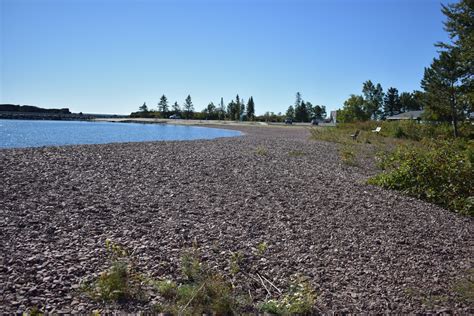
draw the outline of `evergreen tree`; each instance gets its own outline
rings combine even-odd
[[[206,116],[206,119],[216,119],[217,117],[217,109],[213,102],[210,102],[207,106],[203,111],[203,112]]]
[[[189,94],[185,100],[185,103],[183,107],[184,109],[184,114],[186,119],[193,118],[194,106],[192,102],[191,97]]]
[[[422,102],[420,98],[420,95],[422,98],[423,93],[419,91],[414,91],[413,93],[405,92],[401,93],[399,97],[400,99],[400,108],[401,112],[413,111],[422,109]]]
[[[148,108],[146,104],[146,102],[144,102],[142,106],[139,107],[139,111],[142,112],[146,113],[148,112]]]
[[[235,100],[231,100],[231,101],[227,106],[227,115],[230,121],[231,120],[235,120],[236,114],[236,110],[237,106],[236,102],[233,101]]]
[[[181,114],[181,110],[179,105],[178,102],[175,101],[175,102],[172,107],[172,111],[173,111],[175,115],[179,115]]]
[[[392,116],[401,112],[401,106],[400,99],[398,94],[398,90],[396,88],[390,87],[387,91],[387,92],[384,98],[384,103],[383,108],[384,110],[383,117]]]
[[[421,85],[425,92],[424,98],[425,104],[425,118],[433,120],[446,120],[452,122],[454,136],[458,137],[458,121],[462,119],[466,113],[474,111],[474,1],[470,0],[461,0],[460,2],[442,6],[442,12],[447,18],[444,24],[451,40],[451,43],[441,43],[435,44],[443,50],[439,53],[439,57],[434,59],[430,67],[426,68]]]
[[[295,111],[301,104],[302,100],[301,93],[299,92],[297,92],[296,95],[294,109],[295,107]]]
[[[219,113],[218,118],[220,120],[224,120],[225,118],[225,112],[226,112],[225,110],[223,98],[221,97],[219,109]]]
[[[438,121],[452,121],[454,136],[458,137],[458,121],[463,118],[466,111],[469,106],[467,98],[464,98],[463,91],[463,87],[459,79],[463,70],[458,67],[459,59],[458,51],[454,50],[452,52],[444,51],[440,53],[439,58],[435,58],[429,68],[425,68],[424,78],[421,82],[421,86],[425,91],[426,95],[425,118]]]
[[[378,119],[380,115],[383,102],[383,90],[380,84],[375,85],[369,80],[364,82],[362,91],[364,95],[364,108],[367,114],[374,120]]]
[[[248,120],[253,121],[255,117],[255,105],[253,99],[253,98],[251,95],[247,104],[247,116]]]
[[[442,5],[442,12],[447,18],[444,24],[444,28],[448,33],[452,43],[437,43],[436,46],[448,52],[451,58],[456,58],[456,66],[459,68],[457,73],[459,82],[458,85],[460,92],[469,104],[468,108],[470,112],[474,111],[474,22],[474,0],[462,0],[457,3]]]
[[[168,102],[167,97],[163,94],[160,99],[160,101],[158,104],[158,112],[159,110],[164,118],[167,114],[169,110],[168,106]]]
[[[241,101],[239,117],[239,119],[244,120],[246,115],[245,102],[243,98],[242,97]]]
[[[235,105],[233,106],[235,107],[233,113],[233,119],[238,121],[239,119],[240,121],[240,114],[241,102],[238,94],[237,93]]]
[[[300,105],[296,108],[295,109],[295,120],[301,122],[307,122],[309,119],[309,115],[306,104],[305,102],[301,100],[300,103]]]

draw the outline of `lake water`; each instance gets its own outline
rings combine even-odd
[[[13,148],[68,145],[81,144],[99,144],[123,142],[161,141],[178,140],[212,139],[220,137],[230,137],[242,135],[240,132],[236,131],[213,128],[160,124],[117,123],[103,122],[61,121],[11,120],[0,120],[0,148]]]

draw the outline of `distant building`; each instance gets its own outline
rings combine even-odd
[[[416,120],[420,121],[422,117],[422,115],[424,111],[422,110],[418,110],[416,111],[409,111],[395,115],[387,117],[386,120]]]

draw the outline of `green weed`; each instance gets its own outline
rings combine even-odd
[[[277,315],[310,315],[314,310],[316,296],[314,291],[307,281],[301,278],[299,278],[291,284],[288,293],[284,295],[279,299],[271,299],[264,302],[260,305],[260,311]]]
[[[258,255],[263,256],[268,248],[268,244],[264,241],[262,242],[257,245],[257,249]]]
[[[255,153],[260,156],[267,156],[268,154],[268,150],[264,147],[262,146],[260,146],[255,149]]]
[[[230,271],[232,275],[234,275],[238,273],[241,269],[240,265],[242,261],[243,257],[242,253],[240,252],[234,252],[231,254],[230,263]]]
[[[289,156],[292,157],[299,157],[305,155],[305,152],[297,150],[293,150],[289,152]]]
[[[346,145],[343,146],[343,147],[339,149],[340,159],[341,157],[342,162],[348,165],[352,165],[352,166],[356,165],[356,156],[354,147]]]
[[[106,248],[109,256],[112,262],[110,267],[101,273],[97,279],[89,282],[82,283],[82,290],[90,297],[95,300],[109,302],[118,302],[120,303],[132,300],[140,300],[144,298],[144,294],[142,286],[142,277],[137,271],[132,261],[128,256],[126,249],[117,244],[112,243],[110,240],[106,240]]]

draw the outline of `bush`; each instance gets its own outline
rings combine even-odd
[[[474,215],[474,175],[472,167],[474,154],[474,146],[473,142],[453,141],[422,141],[419,146],[400,146],[392,153],[382,159],[381,167],[386,171],[368,180],[369,184],[379,185],[383,187],[402,191],[407,194],[442,206],[463,214]]]
[[[98,301],[113,302],[123,303],[132,300],[144,300],[144,292],[142,286],[142,277],[136,269],[132,261],[128,256],[126,249],[106,239],[106,246],[107,252],[112,262],[110,267],[101,273],[97,279],[91,282],[85,282],[82,288],[85,293],[91,298]]]

